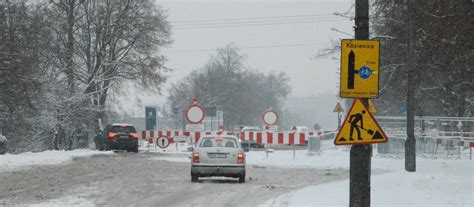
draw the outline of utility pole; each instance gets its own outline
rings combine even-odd
[[[414,67],[415,67],[414,37],[414,21],[413,0],[408,0],[407,2],[408,22],[409,26],[408,30],[407,59],[408,63],[407,64],[408,68],[407,75],[407,112],[406,116],[407,121],[406,125],[407,138],[405,144],[405,167],[406,171],[411,172],[416,172],[416,142],[414,133],[415,111],[415,102],[414,98],[415,84],[415,78],[416,72]]]
[[[178,113],[175,113],[175,130],[178,130]]]
[[[350,152],[350,207],[370,207],[370,188],[371,166],[371,158],[372,148],[371,144],[362,144],[360,145],[352,145]],[[355,39],[369,39],[369,4],[368,0],[356,0],[355,5]],[[368,107],[368,99],[363,97],[362,102]]]

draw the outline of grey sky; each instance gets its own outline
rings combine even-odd
[[[174,42],[172,46],[163,50],[163,54],[169,59],[168,66],[176,70],[171,73],[162,96],[154,95],[147,95],[143,100],[143,104],[155,104],[162,103],[165,99],[167,94],[166,89],[173,83],[188,75],[192,70],[203,66],[214,53],[216,48],[222,47],[229,43],[233,43],[247,55],[246,64],[252,69],[264,72],[275,71],[285,71],[291,79],[292,92],[290,96],[304,97],[315,96],[328,91],[336,94],[337,74],[339,64],[338,60],[326,59],[311,59],[320,48],[328,47],[330,39],[347,38],[347,36],[338,32],[331,31],[332,26],[346,32],[352,32],[353,22],[346,18],[337,17],[331,14],[336,11],[343,12],[349,10],[352,0],[276,1],[265,0],[257,1],[231,1],[227,0],[211,1],[198,0],[188,1],[163,1],[157,0],[157,3],[167,10],[170,22],[174,25],[173,36]],[[183,21],[247,18],[273,17],[290,16],[300,16],[302,15],[318,15],[313,17],[316,22],[308,23],[276,24],[268,25],[263,23],[259,25],[223,27],[217,28],[213,25],[185,26],[189,27],[199,27],[208,26],[213,28],[184,29],[180,24],[202,24],[208,22],[191,22],[177,23]],[[283,20],[270,21],[274,23],[284,22],[288,17]]]

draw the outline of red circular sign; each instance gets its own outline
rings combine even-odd
[[[269,111],[264,112],[263,117],[263,122],[267,125],[275,125],[273,124],[277,123],[278,119],[278,114],[275,112],[271,110],[267,110]]]
[[[164,136],[160,137],[156,140],[156,145],[161,148],[166,148],[168,147],[170,143],[168,137]]]
[[[199,124],[203,121],[205,114],[204,108],[199,105],[195,105],[191,106],[187,109],[185,114],[187,119],[189,123],[195,124]]]

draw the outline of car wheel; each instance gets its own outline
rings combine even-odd
[[[135,146],[130,149],[131,152],[138,153],[138,145]]]
[[[239,183],[245,183],[245,174],[241,174],[240,176],[239,174]]]
[[[104,150],[106,151],[110,151],[111,149],[110,144],[106,143],[102,146],[104,146]]]
[[[192,173],[191,176],[191,182],[197,182],[199,177],[198,176],[198,175]]]

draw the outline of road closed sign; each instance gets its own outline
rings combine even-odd
[[[187,110],[185,116],[186,114],[186,118],[190,124],[199,124],[203,121],[205,114],[204,108],[198,105],[191,105]]]
[[[263,115],[263,122],[267,125],[273,125],[277,123],[278,119],[278,114],[274,111],[270,109],[266,111],[265,111]]]
[[[340,97],[347,98],[377,98],[379,94],[379,60],[380,42],[377,40],[364,40],[344,39],[341,43],[341,56],[340,79]]]

